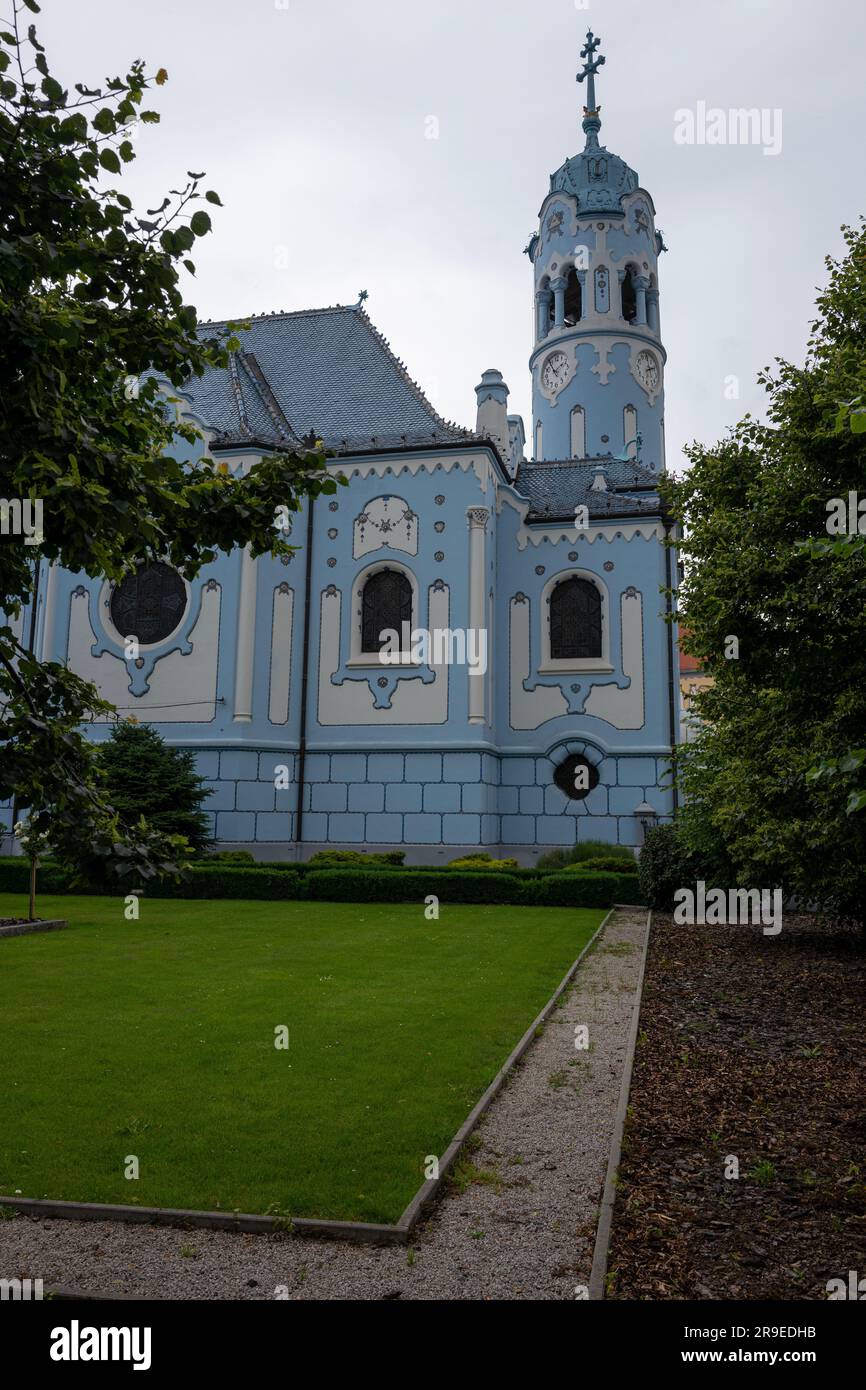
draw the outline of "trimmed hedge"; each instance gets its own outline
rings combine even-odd
[[[577,873],[590,871],[595,872],[609,872],[619,874],[637,874],[637,861],[632,858],[631,862],[620,857],[596,858],[577,861],[563,868],[561,872]]]
[[[158,899],[243,899],[276,901],[306,899],[342,902],[422,902],[428,895],[435,895],[441,902],[514,905],[609,907],[616,901],[638,903],[642,900],[637,875],[593,871],[546,874],[530,869],[509,871],[467,870],[440,867],[400,869],[396,867],[317,869],[281,862],[273,866],[242,867],[226,862],[191,867],[182,880],[168,879],[144,886],[143,896]],[[69,888],[69,874],[48,863],[39,869],[38,892],[124,896],[133,886],[124,884],[96,890],[81,886]],[[25,895],[29,886],[29,864],[25,857],[0,859],[0,891]]]
[[[149,898],[195,899],[228,899],[295,900],[304,896],[304,877],[297,873],[221,865],[212,868],[203,866],[192,868],[182,880],[167,879],[146,887],[142,892]]]
[[[608,873],[596,873],[581,875],[563,872],[544,876],[534,884],[526,886],[527,898],[539,906],[610,907],[618,898],[619,876]]]
[[[25,856],[0,857],[0,892],[29,894],[30,864]],[[37,874],[37,888],[38,892],[59,893],[66,891],[66,886],[69,876],[55,865],[47,864],[40,867]]]
[[[397,850],[376,852],[330,849],[317,852],[308,861],[309,867],[316,869],[352,868],[357,869],[386,867],[393,866],[402,867],[405,859],[405,850]]]
[[[450,871],[447,875],[435,868],[415,870],[409,869],[398,874],[356,870],[324,870],[309,874],[306,879],[307,896],[314,900],[354,902],[422,902],[426,896],[435,895],[440,901],[453,902],[501,904],[522,902],[522,885],[512,874],[483,871]]]

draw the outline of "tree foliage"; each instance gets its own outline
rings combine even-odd
[[[182,296],[179,268],[194,273],[193,247],[211,228],[209,209],[221,201],[195,171],[142,217],[117,184],[136,154],[131,132],[159,122],[144,98],[168,78],[163,68],[150,78],[141,61],[95,88],[79,82],[69,91],[53,75],[28,12],[38,13],[36,0],[15,0],[10,28],[0,28],[0,498],[42,503],[42,544],[36,547],[19,534],[0,538],[0,801],[16,794],[37,830],[50,829],[56,853],[75,857],[88,839],[121,872],[135,858],[139,872],[164,871],[178,848],[152,831],[129,835],[98,793],[91,746],[80,727],[107,710],[94,688],[56,664],[39,665],[12,626],[31,593],[38,554],[71,570],[118,579],[141,563],[164,558],[189,578],[220,551],[247,544],[254,555],[289,549],[273,526],[277,506],[298,510],[299,496],[335,489],[324,471],[321,447],[263,457],[244,478],[235,478],[206,456],[192,469],[179,457],[199,433],[172,408],[172,392],[209,369],[224,367],[238,343],[232,324],[221,339],[207,338],[198,329],[196,311]]]
[[[104,795],[118,814],[123,825],[133,827],[142,816],[153,829],[163,834],[183,836],[192,849],[200,854],[212,841],[208,817],[203,805],[211,792],[196,771],[193,751],[168,746],[155,728],[126,720],[115,725],[108,740],[99,746],[97,761]]]
[[[843,229],[847,251],[841,261],[827,260],[828,285],[819,298],[803,367],[779,359],[760,379],[768,394],[767,423],[747,417],[714,448],[690,447],[691,471],[666,485],[666,497],[683,530],[684,579],[676,599],[685,650],[701,658],[715,683],[695,698],[702,722],[695,742],[679,750],[679,781],[686,798],[681,824],[688,846],[716,858],[712,873],[727,861],[730,872],[742,886],[781,886],[832,911],[863,917],[866,906],[866,826],[859,778],[866,716],[866,554],[859,533],[828,539],[826,523],[832,499],[866,495],[866,436],[854,411],[866,388],[866,226]],[[724,657],[729,637],[737,638],[737,659]]]

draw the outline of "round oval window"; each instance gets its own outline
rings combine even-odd
[[[141,645],[150,645],[164,640],[177,628],[183,617],[187,606],[186,588],[180,575],[170,566],[161,561],[152,564],[139,566],[134,574],[127,576],[112,592],[110,603],[111,621],[123,638],[135,637]]]
[[[554,770],[554,784],[567,796],[572,799],[584,799],[599,783],[598,769],[583,756],[575,755],[569,757]]]

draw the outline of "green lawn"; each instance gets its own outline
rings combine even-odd
[[[67,917],[70,931],[0,939],[0,1043],[4,1074],[0,1094],[0,1194],[262,1212],[274,1205],[294,1215],[394,1222],[419,1185],[425,1156],[440,1153],[605,914],[595,910],[442,905],[439,922],[425,921],[422,905],[175,901],[144,901],[140,922],[127,922],[120,899],[45,896],[39,902],[40,915]],[[0,917],[22,911],[19,899],[0,894]],[[289,1027],[289,1050],[274,1048],[275,1027]],[[122,1175],[128,1154],[139,1158],[139,1180]]]

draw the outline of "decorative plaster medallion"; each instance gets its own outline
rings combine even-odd
[[[440,551],[436,551],[434,555],[435,560],[440,563],[445,559],[444,552]]]
[[[335,539],[338,535],[338,528],[329,528],[327,534],[330,539]]]
[[[335,557],[332,556],[327,558],[327,566],[331,568],[335,567],[337,562]]]
[[[541,565],[535,566],[535,572],[538,576],[545,574],[545,566]]]
[[[614,570],[614,562],[609,560],[604,562],[603,567],[605,571],[609,572]]]
[[[332,512],[337,512],[339,504],[335,501],[331,501],[329,504],[329,510]]]
[[[558,209],[551,213],[547,220],[546,229],[549,236],[559,231],[562,226],[564,218],[563,212]]]
[[[434,525],[434,530],[438,533],[444,532],[446,523],[442,521],[437,521]]]
[[[577,561],[578,557],[578,551],[570,551],[568,554],[568,559],[572,562]]]
[[[386,547],[417,555],[418,518],[404,499],[393,495],[385,495],[372,499],[356,517],[353,530],[353,558],[357,559],[374,550]]]
[[[444,504],[446,499],[445,496],[440,494],[436,496],[434,500],[436,505],[440,506]]]

